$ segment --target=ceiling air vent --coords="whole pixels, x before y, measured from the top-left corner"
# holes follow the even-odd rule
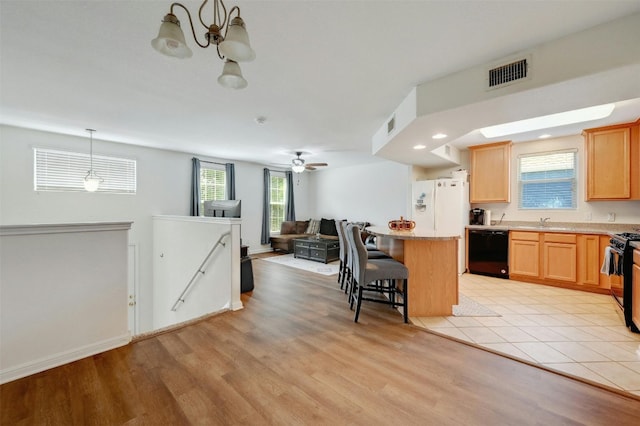
[[[528,72],[528,66],[527,59],[524,59],[517,61],[488,70],[488,88],[495,88],[527,78]]]
[[[387,126],[387,135],[391,134],[395,128],[395,115],[388,121]]]

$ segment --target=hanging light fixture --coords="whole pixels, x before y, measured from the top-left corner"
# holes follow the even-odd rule
[[[228,12],[222,0],[213,0],[213,23],[207,25],[202,17],[202,11],[209,0],[204,0],[198,11],[199,22],[208,30],[204,35],[207,43],[201,43],[196,36],[192,18],[188,9],[180,3],[172,3],[168,14],[164,17],[157,37],[151,41],[152,47],[159,52],[168,56],[180,58],[188,58],[192,56],[192,51],[186,44],[184,35],[180,27],[180,23],[174,12],[174,7],[181,7],[187,14],[194,39],[197,45],[203,48],[215,45],[219,58],[226,61],[223,68],[223,72],[217,80],[221,85],[228,88],[239,89],[246,87],[248,83],[242,75],[238,62],[251,61],[255,58],[255,53],[250,45],[249,38],[244,22],[240,16],[240,9],[236,5]],[[231,19],[231,15],[236,12],[237,16]],[[223,29],[225,33],[223,37],[222,33]]]
[[[291,168],[294,173],[303,173],[305,170],[305,160],[301,158],[300,159],[301,152],[297,152],[297,158],[292,159],[292,163]]]
[[[86,129],[90,135],[90,169],[84,179],[84,186],[86,191],[91,192],[95,192],[99,187],[100,183],[104,180],[97,175],[96,175],[93,169],[92,139],[93,133],[97,130],[91,129]]]

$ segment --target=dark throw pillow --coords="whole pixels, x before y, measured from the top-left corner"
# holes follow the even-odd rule
[[[322,218],[320,222],[320,234],[326,235],[337,236],[337,231],[336,227],[335,220],[327,219]]]

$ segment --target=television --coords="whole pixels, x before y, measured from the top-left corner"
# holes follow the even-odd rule
[[[209,217],[241,218],[241,200],[214,200],[210,201],[204,201],[204,216]]]

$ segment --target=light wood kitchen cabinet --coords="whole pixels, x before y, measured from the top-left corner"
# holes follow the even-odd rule
[[[600,287],[605,289],[616,288],[622,289],[622,277],[617,275],[612,275],[600,274]],[[609,246],[611,237],[602,235],[600,237],[600,252],[601,252],[599,260],[600,265],[602,265],[604,258],[604,251],[607,246]]]
[[[509,271],[510,277],[519,276],[536,278],[540,276],[540,251],[539,234],[536,232],[530,232],[512,231],[510,234],[509,257]]]
[[[635,122],[584,130],[586,161],[586,201],[601,200],[621,200],[640,199],[640,120]]]
[[[510,202],[510,176],[511,154],[511,141],[488,144],[469,147],[470,155],[471,172],[470,181],[470,203],[483,203]]]
[[[601,259],[604,248],[600,250],[600,235],[594,235],[584,234],[577,236],[577,257],[578,279],[578,283],[583,285],[596,287],[600,286],[600,277]]]
[[[604,257],[604,249],[609,243],[609,237],[605,235],[552,232],[520,231],[510,231],[509,256],[509,278],[522,281],[590,291],[601,293],[606,293],[612,287],[621,286],[620,276],[609,276],[599,273]]]
[[[551,280],[566,281],[572,283],[576,283],[577,279],[577,259],[576,236],[575,234],[546,233],[542,235],[542,249],[543,255],[542,259],[543,269],[543,274],[542,278]]]

